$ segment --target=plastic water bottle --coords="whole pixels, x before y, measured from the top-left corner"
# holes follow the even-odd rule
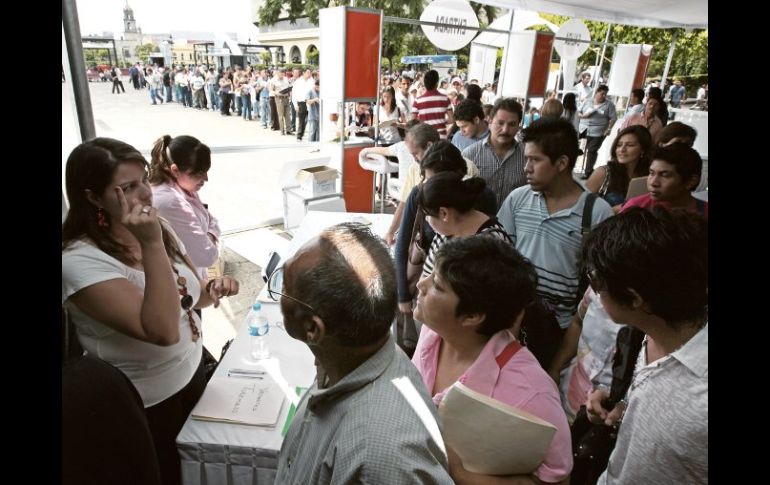
[[[255,360],[260,360],[269,358],[270,354],[266,338],[266,336],[269,331],[269,323],[267,319],[261,312],[261,303],[254,303],[246,318],[246,322],[249,330],[250,338],[250,355]]]

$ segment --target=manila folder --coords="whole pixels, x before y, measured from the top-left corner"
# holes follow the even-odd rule
[[[279,386],[271,380],[245,379],[229,377],[213,377],[209,382],[202,396],[190,414],[193,419],[234,423],[261,426],[276,426],[285,397]]]
[[[542,462],[557,428],[541,418],[470,389],[457,381],[447,393],[439,408],[439,414],[442,420],[444,438],[447,445],[454,449],[461,459],[465,469],[475,473],[498,475],[531,474]]]

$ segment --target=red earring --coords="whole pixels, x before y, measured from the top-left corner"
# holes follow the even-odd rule
[[[109,225],[107,221],[107,220],[104,209],[100,207],[100,208],[97,209],[97,223],[99,227],[108,227]]]

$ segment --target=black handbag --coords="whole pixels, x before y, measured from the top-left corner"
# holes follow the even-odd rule
[[[610,455],[616,443],[620,423],[610,426],[602,424],[592,424],[588,418],[585,404],[578,412],[571,428],[574,465],[570,478],[571,485],[594,485],[607,466]],[[640,350],[644,334],[638,329],[631,327],[622,327],[618,333],[616,340],[616,349],[613,361],[613,378],[609,397],[600,403],[607,410],[611,410],[624,397],[633,377],[634,365]]]

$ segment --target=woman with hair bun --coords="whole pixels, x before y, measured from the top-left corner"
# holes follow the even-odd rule
[[[440,247],[450,238],[486,234],[512,243],[504,228],[495,217],[473,208],[486,186],[485,180],[478,177],[466,179],[456,172],[443,172],[434,175],[423,184],[417,197],[420,209],[425,215],[425,219],[436,233],[423,266],[422,278],[430,275],[433,271],[435,256]]]

